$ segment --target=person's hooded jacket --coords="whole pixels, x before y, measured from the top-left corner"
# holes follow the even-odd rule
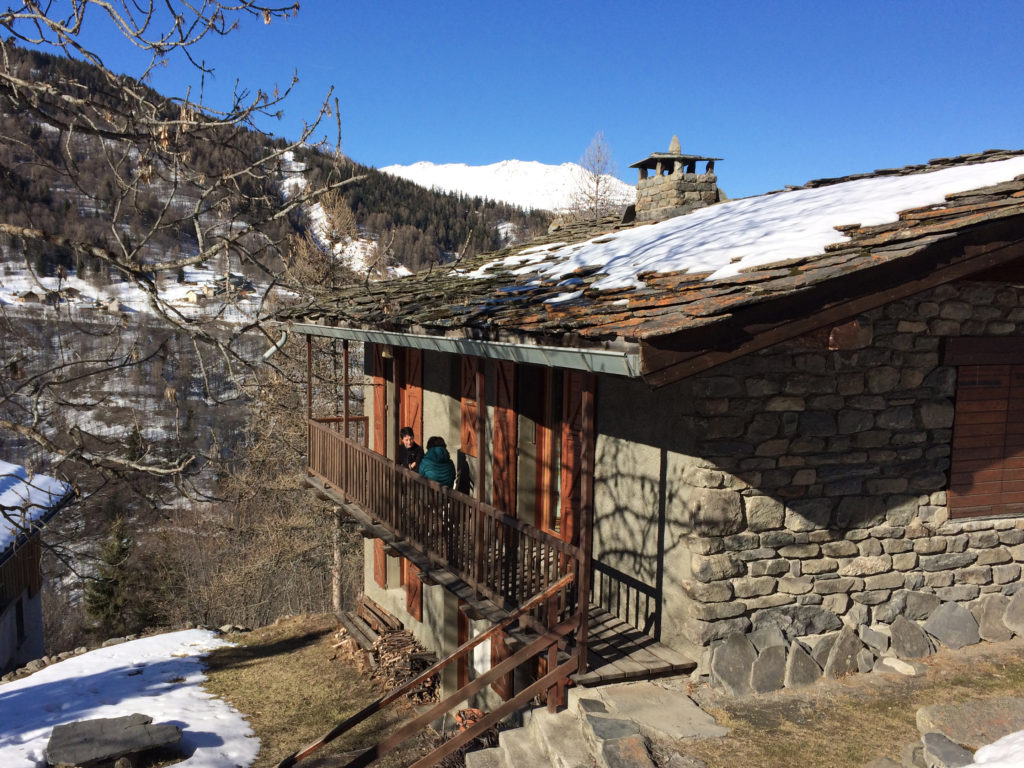
[[[419,474],[444,486],[453,487],[456,471],[446,447],[442,446],[435,446],[428,449],[420,462],[418,470]]]

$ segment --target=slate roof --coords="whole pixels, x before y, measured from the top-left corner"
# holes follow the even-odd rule
[[[944,203],[900,212],[898,221],[863,228],[856,220],[836,227],[836,241],[813,255],[780,261],[709,280],[709,271],[647,271],[637,275],[641,284],[608,287],[608,274],[600,264],[583,267],[568,275],[547,276],[540,267],[516,265],[508,258],[537,247],[535,243],[424,271],[411,276],[349,288],[308,305],[288,308],[277,314],[280,320],[355,328],[585,348],[626,346],[696,335],[706,347],[717,337],[729,336],[729,327],[756,307],[762,322],[767,307],[777,308],[775,320],[783,320],[808,303],[822,306],[850,294],[881,289],[894,280],[911,279],[964,254],[964,245],[1006,237],[1007,222],[1020,240],[1024,235],[1024,175],[994,186],[948,195]],[[937,170],[1020,157],[1024,151],[997,151],[933,160],[927,164],[817,181],[767,195],[784,195],[796,189],[815,189],[867,179],[930,173]],[[577,239],[593,238],[593,230],[555,233],[545,240],[566,245],[553,247],[552,258]],[[610,233],[616,231],[613,221],[605,220],[598,229]]]

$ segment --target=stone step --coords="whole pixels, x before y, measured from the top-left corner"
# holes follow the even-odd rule
[[[535,740],[532,733],[523,727],[505,731],[499,733],[499,748],[503,753],[506,768],[516,768],[532,766],[545,766],[549,764],[549,759],[544,747]]]
[[[550,757],[550,765],[556,768],[591,768],[594,764],[594,756],[590,744],[583,734],[579,718],[576,711],[569,709],[556,713],[550,713],[543,709],[536,709],[533,713],[528,729],[538,741],[543,744]]]
[[[504,752],[499,748],[490,748],[465,753],[465,764],[466,768],[507,768],[504,758]]]

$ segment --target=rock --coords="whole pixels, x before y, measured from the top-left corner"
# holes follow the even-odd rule
[[[957,649],[980,642],[977,622],[969,610],[958,603],[944,603],[935,610],[924,625],[924,630],[950,648]]]
[[[903,610],[904,616],[911,621],[926,620],[935,609],[941,604],[941,600],[933,594],[915,591],[908,591],[905,597],[905,606]]]
[[[863,643],[877,653],[881,653],[887,651],[889,647],[889,636],[868,626],[863,625],[859,627],[859,635]]]
[[[781,630],[776,627],[767,627],[767,628],[753,631],[748,634],[748,639],[759,653],[770,647],[779,646],[786,647],[787,642]]]
[[[1024,729],[1024,698],[1014,697],[996,697],[987,699],[922,707],[915,713],[919,733],[935,732],[943,734],[955,742],[971,749],[977,749],[1010,734]]]
[[[631,736],[604,742],[601,746],[602,763],[610,768],[657,768],[649,753],[647,741],[643,736]]]
[[[794,640],[790,645],[784,676],[784,684],[785,688],[803,687],[817,682],[821,677],[821,669],[811,656],[807,653],[799,642]]]
[[[857,671],[857,655],[864,646],[855,632],[850,627],[844,627],[838,634],[829,654],[826,662],[823,666],[824,676],[830,678],[840,678]]]
[[[932,646],[927,634],[920,626],[902,616],[898,616],[891,625],[891,647],[896,656],[901,659],[921,658],[932,654]]]
[[[857,653],[857,671],[863,674],[871,672],[874,666],[875,656],[869,648],[864,647]]]
[[[751,670],[758,654],[745,635],[735,634],[730,636],[714,650],[711,663],[711,674],[713,683],[721,686],[732,695],[744,695],[752,692],[750,682]]]
[[[1018,591],[1011,599],[1006,608],[1003,618],[1004,625],[1015,634],[1020,635],[1024,634],[1024,591]]]
[[[785,645],[772,645],[762,650],[752,665],[750,681],[751,687],[755,693],[764,693],[778,690],[782,688],[784,684],[787,657]]]
[[[924,759],[929,768],[957,768],[970,765],[974,762],[972,753],[961,746],[953,742],[943,735],[938,733],[927,733],[922,737]]]
[[[902,765],[906,768],[928,768],[924,760],[923,751],[923,744],[919,741],[909,743],[904,747],[902,755]]]
[[[893,657],[882,657],[877,663],[876,668],[885,668],[908,677],[916,677],[924,675],[927,671],[927,665],[917,661],[909,659],[901,659]]]
[[[1001,642],[1011,639],[1013,634],[1003,621],[1003,616],[1010,599],[1005,596],[997,594],[991,594],[982,597],[972,608],[972,612],[979,625],[979,636],[984,640],[991,642]]]
[[[814,638],[804,637],[803,641],[807,644],[810,649],[810,655],[820,667],[824,668],[825,664],[838,637],[838,633],[830,633]]]
[[[22,669],[27,673],[33,673],[42,669],[45,668],[46,664],[42,659],[36,659],[27,663]]]
[[[234,625],[230,624],[226,624],[218,628],[218,631],[222,634],[226,634],[231,633],[234,629]]]
[[[801,605],[797,606],[784,606],[757,611],[753,614],[752,623],[755,630],[772,627],[778,628],[790,639],[799,636],[822,633],[840,629],[843,624],[836,615],[826,609],[811,605]]]
[[[152,724],[152,717],[136,713],[128,716],[80,721],[54,727],[46,749],[48,762],[55,765],[64,764],[87,768],[105,761],[113,761],[121,757],[153,749],[173,747],[181,740],[182,732],[178,726],[170,724]]]

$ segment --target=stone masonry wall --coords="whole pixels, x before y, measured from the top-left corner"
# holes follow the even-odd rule
[[[687,487],[675,524],[684,528],[691,561],[682,587],[688,599],[687,640],[701,646],[734,633],[775,626],[797,636],[852,626],[890,623],[904,613],[908,595],[921,592],[970,607],[987,594],[1013,595],[1019,588],[1024,551],[1024,518],[949,520],[946,502],[957,369],[941,364],[941,344],[944,337],[1024,335],[1024,290],[991,283],[966,283],[939,288],[866,314],[846,328],[844,349],[830,352],[826,337],[809,336],[735,361],[686,382],[676,393],[693,454],[685,458]]]
[[[669,175],[648,177],[639,181],[635,208],[638,221],[656,221],[677,216],[692,210],[716,203],[718,199],[717,178],[712,173],[702,174],[677,172]]]

